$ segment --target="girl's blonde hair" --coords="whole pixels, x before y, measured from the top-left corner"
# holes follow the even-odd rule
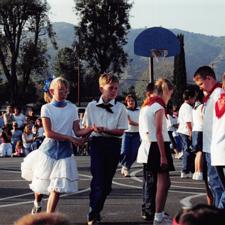
[[[69,89],[69,83],[65,78],[61,77],[58,77],[52,80],[50,85],[50,89],[54,89],[57,85],[57,84],[61,84],[65,85],[66,88]]]
[[[166,96],[169,92],[170,91],[174,89],[174,88],[173,84],[167,79],[161,78],[155,81],[155,83],[154,91],[157,95],[162,96]]]
[[[44,92],[44,101],[48,103],[50,103],[52,99],[52,97],[50,93],[48,92]]]
[[[23,147],[23,142],[21,141],[17,141],[16,143],[16,147],[14,148],[19,148]]]

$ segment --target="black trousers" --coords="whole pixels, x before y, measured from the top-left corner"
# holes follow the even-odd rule
[[[142,194],[143,198],[142,211],[147,213],[150,215],[154,215],[155,211],[155,201],[156,193],[157,177],[157,173],[151,172],[148,167],[147,164],[143,164],[143,187]]]
[[[89,196],[90,198],[90,205],[89,203],[90,209],[89,216],[94,217],[98,216],[100,212],[103,208],[107,195],[109,195],[111,191],[112,181],[114,175],[116,171],[119,161],[120,157],[121,141],[119,138],[97,137],[93,137],[90,143],[91,169],[92,178],[91,185],[91,191]]]

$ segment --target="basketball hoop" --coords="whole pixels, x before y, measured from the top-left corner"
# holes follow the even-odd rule
[[[168,54],[168,50],[166,49],[151,49],[151,55],[150,53],[151,57],[152,57],[156,59],[156,62],[159,62],[159,58],[163,58],[163,62],[165,58]]]

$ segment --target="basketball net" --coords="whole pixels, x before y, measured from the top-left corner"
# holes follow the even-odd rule
[[[165,60],[165,58],[168,54],[168,50],[164,49],[152,49],[151,52],[152,57],[156,60],[157,64],[160,60],[159,60],[161,57],[164,62]]]

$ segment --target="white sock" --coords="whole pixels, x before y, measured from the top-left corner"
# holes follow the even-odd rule
[[[154,217],[154,221],[155,220],[159,222],[161,222],[163,220],[164,214],[164,210],[163,212],[157,213],[155,213]]]
[[[34,206],[36,207],[40,207],[41,205],[41,201],[39,202],[38,203],[35,199],[34,202]]]

